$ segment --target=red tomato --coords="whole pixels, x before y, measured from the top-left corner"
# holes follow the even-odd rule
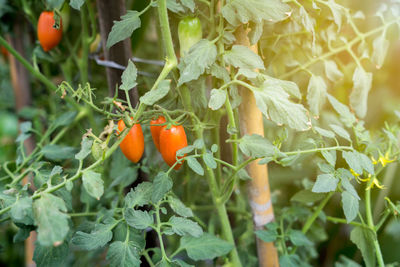
[[[158,151],[160,151],[160,144],[159,142],[160,132],[163,126],[152,126],[152,125],[157,124],[161,124],[166,122],[166,121],[165,117],[161,116],[158,117],[158,118],[151,121],[150,124],[151,125],[150,127],[151,132],[153,141]]]
[[[8,50],[3,46],[1,46],[1,52],[5,59],[7,59],[9,54]]]
[[[62,20],[60,16],[60,25],[59,29],[52,28],[55,22],[54,17],[54,12],[50,11],[43,11],[40,16],[38,21],[37,30],[38,38],[43,50],[47,52],[53,48],[58,45],[62,38]]]
[[[131,161],[135,163],[137,163],[141,158],[143,154],[144,150],[144,138],[141,126],[140,124],[134,124],[133,126],[120,144],[120,147],[124,155]],[[125,124],[123,120],[118,121],[118,133],[122,132],[125,128]]]
[[[184,128],[180,125],[181,126],[173,126],[169,129],[167,129],[167,126],[163,126],[160,132],[159,143],[160,141],[160,152],[165,162],[171,167],[176,161],[176,152],[181,149],[187,146],[187,139]],[[182,163],[175,165],[174,169],[177,170],[181,167]]]

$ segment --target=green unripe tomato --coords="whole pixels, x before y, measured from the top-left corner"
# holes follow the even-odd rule
[[[102,144],[98,143],[100,142],[94,141],[91,148],[92,155],[93,157],[96,161],[103,157],[103,151]]]
[[[180,47],[180,55],[181,57],[188,53],[190,48],[202,39],[202,26],[200,21],[201,20],[196,17],[185,17],[179,22],[178,29],[178,35]]]
[[[0,138],[1,136],[12,137],[16,137],[18,134],[18,120],[16,116],[14,114],[6,112],[1,112],[0,115]]]

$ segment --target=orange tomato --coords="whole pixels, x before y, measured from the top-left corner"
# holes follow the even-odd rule
[[[166,122],[166,121],[165,117],[161,116],[158,117],[158,118],[151,121],[150,124],[150,129],[152,136],[153,141],[158,151],[160,151],[160,144],[159,142],[160,132],[163,126],[153,126],[151,125],[157,124],[161,124]]]
[[[37,30],[38,38],[41,45],[44,51],[46,52],[58,45],[62,38],[62,20],[60,16],[60,25],[59,29],[52,28],[55,22],[54,17],[54,12],[50,11],[43,11],[40,16],[38,21]]]
[[[140,124],[134,124],[133,126],[120,144],[120,147],[123,153],[126,157],[127,158],[134,163],[137,163],[141,158],[143,154],[144,150],[144,138],[141,126]],[[126,127],[124,122],[125,121],[121,120],[118,123],[118,131],[119,133],[123,131]]]
[[[1,46],[1,52],[5,59],[7,59],[9,54],[8,50],[3,46]]]
[[[160,132],[159,142],[160,144],[160,152],[165,162],[171,167],[176,161],[176,152],[181,149],[187,146],[187,139],[184,128],[181,124],[180,126],[173,126],[169,129],[167,129],[167,126],[163,126]],[[177,170],[181,167],[182,163],[175,165],[174,169]]]

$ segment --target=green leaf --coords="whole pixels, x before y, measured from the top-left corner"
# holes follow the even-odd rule
[[[153,216],[148,213],[147,211],[135,210],[131,208],[127,208],[125,212],[125,219],[128,224],[133,227],[140,230],[145,229],[154,223]]]
[[[349,193],[359,200],[360,198],[357,193],[357,192],[354,187],[351,183],[350,181],[353,177],[353,176],[349,170],[341,168],[338,168],[336,172],[336,176],[340,178],[342,187]]]
[[[140,101],[145,104],[149,106],[153,105],[154,104],[161,99],[167,95],[170,89],[171,80],[162,80],[154,90],[151,90],[147,92],[141,97],[140,96]]]
[[[290,229],[287,234],[288,234],[290,241],[296,246],[311,246],[312,244],[312,243],[306,236],[302,231]]]
[[[63,242],[69,230],[68,221],[68,216],[64,212],[68,211],[65,205],[64,200],[48,193],[42,193],[40,198],[33,203],[33,209],[35,220],[38,226],[38,242],[43,246],[51,246]]]
[[[132,167],[131,163],[124,155],[121,150],[116,150],[112,155],[112,161],[110,165],[110,171],[109,175],[112,180],[110,187],[121,184],[121,186],[125,187],[133,183],[137,178],[137,174],[138,166]]]
[[[140,13],[137,11],[128,10],[126,15],[120,16],[122,20],[118,21],[114,21],[114,24],[110,33],[109,34],[107,41],[106,47],[108,49],[115,44],[131,36],[134,30],[135,30],[141,26],[141,22],[139,17]]]
[[[153,190],[153,184],[149,182],[143,182],[139,184],[126,195],[125,200],[125,205],[132,208],[136,207],[140,207],[150,202]]]
[[[323,151],[321,151],[321,153],[325,159],[331,166],[335,167],[336,163],[336,151],[334,150],[327,151],[325,150]]]
[[[324,80],[321,76],[318,76],[312,75],[309,81],[307,92],[307,102],[309,106],[310,111],[315,115],[318,117],[320,111],[325,103],[326,100],[327,86]]]
[[[78,160],[82,160],[86,158],[91,152],[91,149],[93,141],[88,138],[84,138],[82,141],[81,149],[80,152],[75,155],[75,158]]]
[[[205,144],[204,145],[204,140],[202,139],[196,139],[193,144],[193,146],[197,149],[201,149],[203,148]]]
[[[33,257],[33,261],[35,261],[36,265],[42,267],[66,266],[67,260],[68,259],[69,247],[67,243],[64,243],[58,246],[42,246],[39,242],[35,242],[35,247]]]
[[[171,11],[175,13],[183,12],[185,11],[183,7],[180,3],[177,3],[177,0],[167,0],[167,8]]]
[[[137,84],[136,80],[137,78],[137,69],[133,62],[130,60],[128,60],[128,65],[126,69],[123,72],[121,77],[122,83],[119,87],[119,89],[126,91],[128,91],[135,87]]]
[[[33,225],[34,222],[33,217],[34,219],[33,213],[32,202],[32,198],[28,197],[22,197],[17,200],[13,205],[10,212],[12,220],[15,223],[21,223],[27,225]]]
[[[376,266],[375,263],[375,251],[373,243],[374,243],[375,239],[374,233],[371,230],[360,227],[354,227],[350,234],[350,239],[358,248],[360,250],[363,257],[365,263],[367,267],[371,267]]]
[[[61,7],[64,2],[64,0],[46,0],[47,6],[49,9],[53,9],[55,8],[60,9]]]
[[[331,60],[326,60],[325,62],[324,60],[325,69],[325,73],[328,79],[333,82],[337,82],[337,81],[342,79],[343,77],[343,73],[339,70],[335,61]]]
[[[35,230],[35,228],[37,228],[32,225],[28,225],[30,226],[19,228],[18,227],[18,232],[14,235],[13,239],[13,243],[23,242],[24,241],[30,236],[30,232]]]
[[[322,136],[329,138],[335,139],[335,135],[332,131],[320,128],[320,127],[315,126],[312,128],[314,128],[316,132]]]
[[[153,203],[157,203],[159,201],[164,197],[167,192],[171,190],[173,183],[167,173],[163,172],[159,172],[155,178],[154,180],[153,191],[151,196],[151,200]]]
[[[339,180],[336,178],[335,178],[333,174],[321,174],[317,176],[317,180],[314,185],[312,189],[312,192],[317,193],[324,193],[328,192],[335,191]]]
[[[342,205],[343,209],[347,222],[348,223],[349,223],[354,220],[358,213],[359,209],[359,200],[347,191],[345,191],[341,193],[342,199]]]
[[[299,88],[291,86],[292,87],[283,86],[289,84],[287,83],[277,82],[277,79],[272,79],[268,78],[259,88],[252,87],[257,106],[264,115],[279,125],[285,124],[294,129],[299,131],[308,130],[311,125],[307,111],[301,104],[293,103],[289,98],[290,96],[287,90],[294,88],[297,88],[297,90],[291,92],[291,94],[296,93]]]
[[[218,151],[218,145],[214,144],[211,146],[211,150],[214,154],[215,153]]]
[[[169,204],[172,210],[179,215],[183,217],[193,217],[193,213],[191,209],[185,206],[183,202],[177,198],[170,196],[168,199]]]
[[[189,257],[195,261],[200,260],[214,259],[214,258],[225,255],[231,251],[233,247],[233,245],[223,240],[218,238],[211,234],[205,233],[198,238],[186,235],[181,240],[180,245],[180,249],[185,249]]]
[[[261,230],[255,231],[256,236],[260,239],[265,242],[273,242],[277,239],[278,235],[278,232],[274,229],[269,229],[267,230]]]
[[[98,200],[100,199],[104,192],[104,188],[103,184],[104,184],[103,180],[101,178],[101,174],[90,170],[88,171],[83,172],[83,178],[82,176],[83,185],[88,194]]]
[[[122,169],[121,170],[115,177],[111,175],[110,175],[113,179],[113,180],[109,187],[113,187],[117,185],[122,185],[120,186],[125,187],[133,183],[137,179],[138,175],[138,169],[136,166],[135,168],[131,167],[126,167]]]
[[[372,82],[372,73],[368,73],[362,67],[357,67],[354,72],[353,77],[353,89],[350,95],[350,104],[360,118],[364,118],[367,112],[368,102],[368,94],[371,88]]]
[[[84,4],[85,0],[70,0],[70,4],[69,5],[73,8],[77,10],[80,10],[81,6]]]
[[[226,91],[224,90],[212,89],[210,93],[210,101],[209,99],[208,107],[213,110],[217,110],[221,108],[225,103],[226,99]]]
[[[333,18],[334,21],[338,28],[338,32],[340,31],[342,22],[342,13],[345,13],[345,9],[340,5],[333,1],[329,1],[325,3],[331,10]]]
[[[252,180],[252,178],[251,178],[246,170],[242,168],[243,169],[240,169],[237,173],[237,177],[238,175],[239,179],[246,181],[247,180]],[[260,163],[262,160],[257,163],[261,165],[261,163]]]
[[[298,192],[289,200],[302,203],[313,203],[320,200],[324,198],[324,194],[315,193],[309,190],[303,190]]]
[[[184,56],[178,66],[180,73],[179,81],[178,82],[178,86],[182,85],[182,84],[196,79],[208,68],[213,64],[216,59],[217,53],[216,45],[206,39],[202,39],[191,48],[188,54]]]
[[[242,153],[247,156],[255,158],[267,157],[272,156],[279,150],[273,145],[265,138],[259,135],[255,134],[251,135],[246,135],[241,138],[239,143],[239,147]]]
[[[191,12],[194,12],[195,4],[194,0],[180,0],[181,4],[189,9],[190,9]]]
[[[54,121],[54,127],[66,126],[67,125],[71,124],[75,118],[77,114],[77,112],[75,111],[69,111],[64,113],[60,116]]]
[[[202,229],[198,224],[198,223],[186,218],[185,218],[173,216],[169,219],[169,224],[171,224],[172,230],[175,233],[182,236],[186,235],[190,235],[194,237],[199,237],[203,234],[203,230]]]
[[[249,39],[251,45],[255,45],[258,42],[261,37],[263,33],[263,28],[264,26],[262,22],[258,23],[250,22],[251,31],[250,31],[248,35]]]
[[[249,48],[245,46],[239,45],[234,45],[231,50],[225,52],[224,56],[223,57],[226,63],[227,63],[237,68],[241,69],[250,70],[259,69],[263,70],[265,69],[264,64],[260,56],[255,53]]]
[[[335,267],[362,267],[361,265],[354,261],[350,259],[343,255],[339,256],[340,262],[335,262]]]
[[[351,169],[356,172],[356,173],[362,175],[364,169],[366,171],[370,174],[374,174],[374,167],[372,161],[364,154],[360,153],[356,151],[344,151],[346,152],[342,152],[343,157]]]
[[[270,22],[277,22],[285,19],[289,16],[290,12],[290,7],[286,4],[282,3],[282,1],[278,0],[258,1],[260,0],[248,0],[244,1],[240,0],[232,0],[227,3],[222,9],[222,14],[225,19],[232,25],[237,26],[240,24],[246,24],[250,21],[256,22],[260,22],[263,20]]]
[[[324,163],[319,163],[317,164],[320,170],[324,173],[334,173],[335,171],[334,167],[331,165]]]
[[[336,99],[332,96],[328,94],[328,99],[332,106],[335,110],[341,117],[341,119],[346,125],[348,127],[352,126],[356,121],[356,119],[353,113],[350,112],[349,108],[345,105],[341,103]]]
[[[175,259],[171,262],[181,267],[194,267],[194,265],[191,265],[179,259]]]
[[[71,241],[73,244],[84,250],[93,250],[102,247],[108,243],[112,238],[113,234],[111,230],[114,226],[114,224],[97,224],[94,230],[90,233],[81,232],[81,231],[76,232]]]
[[[47,159],[57,161],[73,158],[74,155],[76,150],[72,147],[66,146],[57,145],[53,144],[49,144],[49,145],[44,146],[41,151],[41,152]]]
[[[351,139],[350,135],[345,129],[340,126],[332,124],[329,125],[336,134],[349,141],[351,141]]]
[[[131,241],[127,242],[115,241],[109,247],[106,258],[108,260],[111,267],[132,267],[136,266],[139,267],[141,263],[140,259],[140,255],[138,249],[135,245],[135,243]]]
[[[384,32],[373,41],[372,58],[372,60],[376,65],[378,69],[381,68],[384,62],[389,46],[389,42],[385,37],[386,31],[382,31]]]
[[[188,157],[187,160],[188,166],[196,173],[202,176],[204,175],[204,170],[200,164],[197,160],[197,159],[192,157]]]
[[[210,68],[211,75],[225,82],[226,83],[230,81],[230,78],[229,73],[226,68],[224,68],[216,64],[212,64],[212,65]]]
[[[206,152],[208,153],[203,154],[202,157],[204,162],[207,166],[208,167],[212,169],[213,169],[217,168],[217,164],[214,158],[212,153]]]
[[[190,153],[191,152],[195,149],[197,148],[193,145],[189,145],[177,151],[176,154],[177,157],[182,157],[186,154]]]
[[[294,254],[293,255],[287,254],[285,254],[279,257],[279,264],[280,266],[291,267],[297,267],[301,265],[301,260],[300,260],[298,255]]]

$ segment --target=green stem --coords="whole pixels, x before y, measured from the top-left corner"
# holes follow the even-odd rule
[[[237,131],[237,127],[236,125],[234,113],[230,102],[229,99],[229,94],[227,90],[226,92],[226,96],[225,107],[227,112],[228,120],[229,120],[228,127]],[[231,135],[231,140],[233,140],[232,147],[232,162],[234,166],[237,166],[238,164],[238,146],[236,141],[237,139],[237,133],[235,133]]]
[[[334,223],[350,224],[358,227],[361,227],[369,229],[370,228],[366,225],[358,222],[351,221],[353,222],[348,223],[347,220],[346,220],[342,218],[338,218],[330,216],[327,216],[326,219]]]
[[[307,233],[311,226],[314,222],[322,210],[330,199],[334,193],[334,190],[333,192],[329,192],[326,196],[321,202],[318,206],[316,210],[314,212],[311,217],[308,218],[302,229],[302,231],[305,235]]]
[[[151,258],[148,253],[147,250],[144,250],[142,254],[143,255],[150,266],[151,267],[155,267],[154,263],[152,262]]]
[[[54,91],[58,90],[57,89],[57,86],[50,81],[49,79],[36,69],[11,46],[8,43],[4,38],[0,36],[0,45],[4,46],[24,67],[28,69],[28,71],[44,84],[50,89]]]
[[[375,228],[372,215],[371,206],[371,191],[372,190],[369,189],[365,190],[365,208],[368,226],[374,233],[374,239],[373,243],[375,248],[375,251],[379,267],[383,267],[385,266],[384,262],[379,243],[377,237]],[[372,178],[371,181],[372,183]]]
[[[391,213],[390,214],[390,210],[386,210],[384,214],[376,226],[375,227],[377,233],[379,230],[385,222],[388,217],[389,217]]]
[[[391,163],[387,168],[385,174],[383,178],[382,183],[387,189],[380,190],[377,199],[375,203],[374,213],[373,214],[376,220],[382,211],[384,204],[384,199],[390,192],[391,187],[392,189],[392,185],[396,176],[396,170],[398,166],[398,163]]]
[[[212,199],[217,211],[220,220],[222,233],[225,239],[229,242],[234,246],[230,254],[233,264],[238,267],[242,266],[236,247],[232,231],[225,204],[220,198],[220,194],[213,170],[204,164],[203,163],[203,167],[206,171],[206,176],[209,187],[212,195]],[[190,95],[186,86],[181,86],[181,95],[183,99],[183,103],[186,110],[192,111]],[[203,129],[196,126],[195,133],[197,139],[203,139]],[[203,146],[202,151],[203,154],[207,153],[206,148]],[[195,120],[192,124],[196,125]]]
[[[85,11],[85,6],[83,6],[80,11],[81,25],[82,39],[81,37],[82,53],[82,57],[81,57],[79,66],[80,70],[81,79],[82,87],[84,87],[88,82],[88,63],[89,45],[88,26],[87,15]]]
[[[156,231],[159,239],[161,252],[162,254],[162,260],[167,260],[168,262],[170,261],[167,255],[166,255],[163,241],[161,231],[161,223],[160,216],[159,207],[160,206],[156,205],[156,220],[157,226]]]
[[[172,39],[169,24],[167,9],[166,0],[160,0],[158,3],[158,11],[160,27],[163,43],[166,48],[166,62],[160,74],[150,90],[154,90],[162,80],[166,78],[171,71],[177,66],[177,59],[174,51]],[[146,107],[145,103],[140,102],[138,109],[134,117],[134,121],[138,120],[144,111]]]

